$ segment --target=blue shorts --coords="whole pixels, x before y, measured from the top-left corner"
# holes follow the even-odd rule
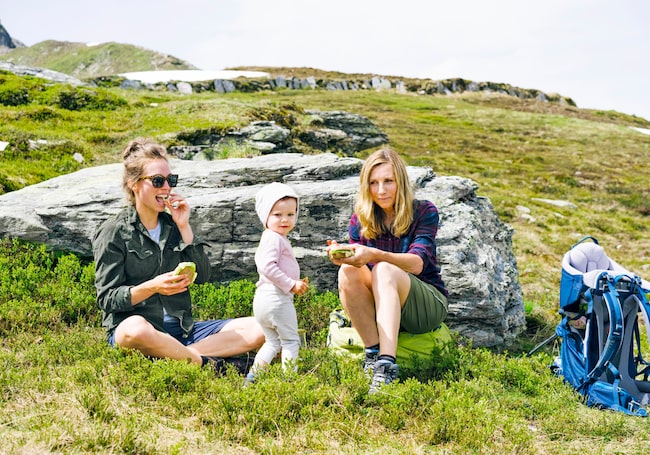
[[[183,337],[183,332],[178,319],[165,314],[164,321],[164,330],[185,346],[187,346],[200,341],[209,336],[220,332],[227,323],[231,321],[231,319],[218,320],[196,321],[192,330],[187,337]],[[113,332],[108,339],[109,344],[114,347],[115,345],[115,333]]]

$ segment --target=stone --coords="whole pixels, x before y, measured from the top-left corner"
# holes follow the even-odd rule
[[[192,94],[193,92],[193,88],[191,84],[187,82],[181,81],[176,84],[178,91],[183,94]]]
[[[346,241],[348,224],[359,182],[360,159],[326,153],[314,155],[281,153],[255,157],[196,162],[176,159],[171,159],[171,169],[181,177],[176,192],[185,196],[192,210],[191,221],[196,235],[210,244],[208,253],[212,266],[211,280],[216,283],[226,283],[235,279],[257,279],[254,255],[262,230],[254,208],[256,192],[267,183],[277,180],[291,185],[300,197],[300,211],[296,227],[289,236],[303,273],[318,290],[337,292],[337,268],[325,255],[327,239]],[[446,322],[450,328],[471,339],[475,347],[499,347],[509,345],[525,327],[525,316],[516,260],[512,251],[512,229],[500,221],[490,201],[477,195],[478,184],[469,179],[453,176],[439,177],[426,167],[409,167],[408,172],[418,198],[432,200],[440,211],[440,223],[437,240],[443,278],[449,291],[449,314]],[[0,196],[0,235],[43,243],[54,250],[74,253],[92,259],[91,240],[97,226],[124,207],[126,200],[121,188],[122,164],[116,163],[85,169],[58,177]]]

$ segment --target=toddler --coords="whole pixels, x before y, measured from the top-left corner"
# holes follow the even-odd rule
[[[265,368],[280,351],[284,370],[290,368],[294,369],[300,346],[296,311],[293,302],[293,295],[303,295],[308,289],[307,279],[300,280],[300,269],[287,236],[295,226],[298,212],[298,197],[292,188],[285,184],[274,182],[262,188],[256,195],[256,211],[264,228],[255,256],[256,265],[259,275],[253,303],[253,310],[255,318],[262,327],[265,337],[265,342],[256,355],[254,363],[246,377],[244,386],[253,382],[258,371]]]

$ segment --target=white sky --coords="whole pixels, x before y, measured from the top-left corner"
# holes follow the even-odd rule
[[[181,58],[204,70],[219,70],[241,65],[309,67],[343,72],[440,79],[457,77],[477,81],[501,82],[570,97],[582,108],[613,110],[650,119],[650,0],[463,0],[454,2],[435,0],[330,0],[322,2],[275,0],[46,0],[0,0],[0,20],[11,36],[30,46],[46,39],[89,43],[116,42],[133,44]]]

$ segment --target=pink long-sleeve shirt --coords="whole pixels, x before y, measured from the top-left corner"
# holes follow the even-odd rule
[[[257,283],[258,287],[263,284],[273,284],[283,292],[288,294],[291,290],[300,276],[300,269],[289,240],[284,236],[277,233],[269,229],[265,229],[261,237],[255,256],[255,261],[259,275],[259,279]]]

